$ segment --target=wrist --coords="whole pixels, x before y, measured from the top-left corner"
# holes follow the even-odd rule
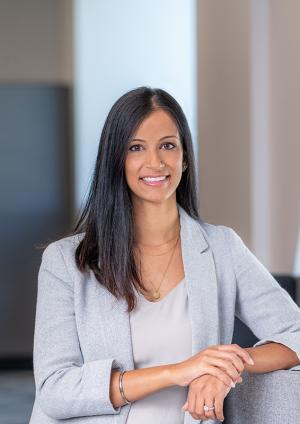
[[[127,398],[125,395],[123,385],[123,377],[126,372],[125,370],[124,370],[119,373],[119,389],[121,397],[124,403],[125,404],[129,404],[131,403]]]
[[[125,403],[123,399],[122,398],[119,387],[119,380],[121,373],[121,371],[112,371],[111,374],[110,394],[110,398],[112,403],[115,408],[118,407],[123,406]]]
[[[166,386],[174,386],[178,385],[176,378],[177,363],[173,363],[165,366],[165,370],[163,370],[165,383],[166,383]]]
[[[253,365],[246,363],[245,362],[243,372],[252,373],[254,372],[253,368],[255,369]],[[248,347],[243,349],[246,350],[252,359],[253,359],[253,355],[255,358],[255,348],[251,347]],[[254,352],[254,356],[253,354]]]

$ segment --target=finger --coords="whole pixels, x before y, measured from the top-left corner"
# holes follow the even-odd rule
[[[195,406],[193,412],[191,412],[191,416],[196,420],[202,419],[202,416],[205,420],[205,417],[203,411],[203,406],[202,409],[202,413],[201,410],[199,415],[197,408],[197,403],[198,395],[196,395],[195,398]],[[203,399],[203,403],[204,405],[204,401]]]
[[[226,385],[231,388],[234,387],[235,387],[235,385],[231,378],[229,377],[227,373],[226,373],[221,369],[220,368],[208,365],[207,364],[204,368],[204,372],[201,374],[203,375],[207,374],[212,375],[216,377],[220,380]]]
[[[220,358],[222,359],[226,359],[233,363],[238,372],[240,373],[245,370],[243,369],[245,368],[243,360],[235,353],[231,352],[216,350],[215,349],[213,356],[214,357]]]
[[[204,400],[203,396],[198,395],[196,398],[196,411],[195,409],[196,415],[196,419],[200,419],[202,420],[206,419],[204,412],[204,408],[203,410],[204,404]]]
[[[187,400],[188,404],[187,411],[191,413],[192,414],[194,413],[195,409],[196,397],[196,393],[192,391],[194,390],[189,390],[188,394],[188,398]]]
[[[203,407],[203,409],[205,405],[209,407],[215,406],[214,405],[214,397],[210,396],[206,396],[208,397],[205,397],[205,401]],[[204,414],[205,418],[210,419],[216,419],[215,413],[214,410],[205,411],[204,409]]]
[[[186,401],[184,405],[183,405],[181,409],[184,411],[186,411],[188,406],[188,401]]]
[[[233,381],[237,380],[240,375],[236,368],[233,365],[229,360],[225,359],[216,358],[208,357],[206,360],[209,364],[210,365],[221,368],[222,369],[226,372]]]
[[[213,348],[216,348],[218,350],[225,351],[234,352],[241,357],[244,361],[245,362],[251,365],[255,364],[251,356],[247,351],[236,344],[230,344],[228,345],[218,345]]]
[[[233,352],[236,354],[246,363],[253,365],[254,363],[253,359],[246,349],[241,348],[239,345],[235,344],[230,344],[228,345],[219,345],[213,346],[213,349],[219,351]]]
[[[215,398],[214,403],[215,401],[215,415],[217,420],[223,421],[224,419],[223,407],[224,405],[224,397],[222,396],[218,396],[218,394]]]

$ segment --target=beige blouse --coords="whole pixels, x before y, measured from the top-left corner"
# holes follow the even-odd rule
[[[138,298],[138,305],[130,314],[130,321],[135,369],[175,363],[192,356],[192,343],[191,328],[188,313],[188,299],[185,278],[176,286],[161,300],[157,302],[150,302],[140,293],[136,291]],[[156,392],[132,403],[126,424],[182,424],[184,420],[184,413],[181,409],[187,399],[188,387],[172,386]]]

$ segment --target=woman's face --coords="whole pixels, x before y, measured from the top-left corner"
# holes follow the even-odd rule
[[[131,191],[132,200],[143,200],[157,202],[162,202],[173,195],[176,199],[176,189],[181,179],[182,173],[183,150],[177,126],[168,113],[161,109],[154,111],[141,123],[133,137],[129,140],[127,154],[125,161],[125,174],[127,183]],[[141,178],[146,177],[161,177],[166,176],[168,177],[162,181],[146,181]]]

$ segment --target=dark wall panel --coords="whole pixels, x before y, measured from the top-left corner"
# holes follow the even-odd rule
[[[34,85],[0,85],[0,238],[0,358],[15,356],[27,356],[32,354],[33,337],[38,269],[42,251],[37,248],[38,245],[61,237],[70,230],[71,214],[73,200],[72,175],[72,150],[70,136],[69,90],[65,87]]]

